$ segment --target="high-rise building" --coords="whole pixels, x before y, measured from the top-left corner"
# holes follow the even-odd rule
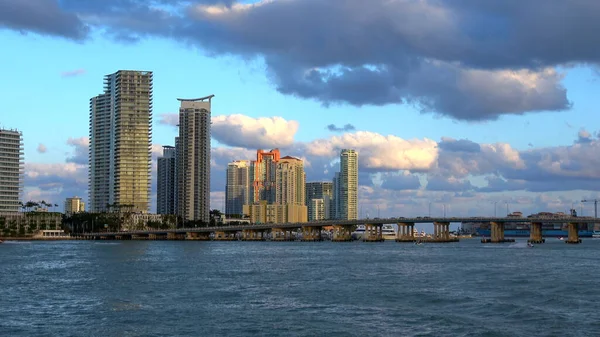
[[[176,177],[175,173],[176,169],[176,151],[174,146],[163,146],[163,156],[158,158],[157,163],[157,214],[175,214],[175,193]]]
[[[18,212],[20,207],[21,198],[23,190],[24,158],[22,133],[16,130],[0,129],[0,213],[11,212]]]
[[[308,208],[308,217],[309,221],[318,220],[322,220],[334,218],[332,214],[331,214],[333,206],[333,182],[310,182],[306,184],[306,204]],[[322,207],[322,210],[315,209],[315,207]],[[312,200],[321,200],[314,203]]]
[[[65,206],[65,215],[68,216],[72,216],[73,214],[80,213],[85,211],[85,204],[81,198],[76,196],[71,198],[66,198],[64,208]]]
[[[151,174],[152,92],[152,72],[121,70],[104,77],[104,93],[90,99],[89,193],[90,212],[120,211],[148,212],[150,204]]]
[[[268,152],[261,150],[257,150],[257,160],[253,161],[254,173],[253,191],[254,195],[252,202],[256,203],[260,201],[267,201],[267,203],[274,203],[276,199],[275,185],[277,164],[280,159],[280,153],[279,149],[273,149]]]
[[[208,223],[210,219],[210,172],[211,150],[211,134],[210,130],[211,118],[211,100],[215,95],[211,95],[196,99],[177,99],[181,102],[179,113],[179,138],[177,148],[177,213],[186,221],[199,221]]]
[[[358,154],[355,150],[347,149],[342,149],[340,156],[340,171],[334,180],[336,192],[335,198],[336,212],[336,219],[353,220],[358,218]]]
[[[253,197],[252,189],[253,183],[253,167],[251,161],[247,160],[239,160],[228,164],[227,172],[226,191],[226,206],[225,215],[243,215],[243,205],[253,203]]]
[[[280,159],[276,167],[276,190],[275,194],[276,198],[276,203],[282,205],[289,204],[306,206],[305,189],[306,181],[303,163],[301,159],[289,156]]]
[[[331,203],[330,215],[330,219],[341,219],[340,210],[340,172],[335,172],[334,177],[332,182],[333,190],[333,199]]]

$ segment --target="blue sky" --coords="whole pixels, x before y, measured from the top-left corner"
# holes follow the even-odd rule
[[[500,34],[499,41],[483,41],[459,30],[478,21],[462,15],[463,22],[448,23],[448,13],[464,10],[450,3],[399,1],[396,5],[374,0],[370,9],[375,20],[383,13],[398,10],[395,22],[405,22],[390,33],[390,42],[379,42],[369,29],[383,32],[363,23],[357,14],[364,5],[357,1],[333,4],[326,9],[317,1],[266,2],[253,7],[225,7],[217,1],[200,1],[189,6],[183,1],[164,1],[180,11],[178,17],[159,12],[162,7],[135,0],[111,1],[118,10],[99,9],[97,0],[86,4],[70,1],[26,0],[41,12],[32,14],[38,21],[20,20],[21,5],[12,3],[12,17],[0,14],[0,37],[5,47],[0,56],[1,85],[0,126],[24,131],[27,199],[49,199],[59,203],[72,194],[87,196],[82,142],[67,141],[88,136],[89,98],[102,92],[102,76],[123,69],[154,71],[154,145],[171,145],[177,129],[160,121],[178,110],[177,97],[192,98],[215,93],[212,116],[224,116],[217,124],[212,146],[218,150],[213,168],[213,203],[219,208],[224,186],[219,187],[227,160],[248,158],[258,145],[268,146],[287,133],[291,138],[280,145],[289,154],[306,157],[308,180],[331,179],[339,147],[358,147],[361,159],[361,203],[366,210],[380,205],[382,215],[425,211],[430,201],[448,205],[457,214],[472,214],[495,201],[511,201],[513,210],[536,211],[566,211],[574,200],[596,196],[600,172],[595,165],[598,146],[598,119],[596,94],[600,88],[597,66],[600,57],[570,34],[569,22],[563,22],[563,33],[540,37],[527,33],[509,44],[514,50],[501,49],[511,35]],[[515,28],[525,24],[522,17],[536,2],[526,1],[501,13]],[[276,117],[282,117],[283,129],[269,133],[260,126]],[[298,10],[319,10],[324,15],[308,19],[294,16]],[[401,20],[405,14],[427,15],[427,28],[410,18]],[[472,52],[451,51],[437,47],[449,41]],[[336,133],[326,129],[330,123],[340,127],[349,123],[356,129]],[[243,142],[231,138],[232,128],[245,128]],[[335,20],[344,15],[360,34]],[[568,45],[570,54],[554,50],[551,44]],[[79,150],[79,166],[65,162]],[[484,4],[480,4],[480,15],[496,15]],[[538,50],[527,47],[527,40],[540,41]],[[589,11],[596,8],[594,1],[580,1]],[[155,19],[153,27],[139,24],[146,17]],[[303,31],[293,25],[305,22],[313,25]],[[434,30],[439,26],[459,29],[441,33]],[[556,26],[542,16],[537,25]],[[480,149],[474,152],[462,147],[471,144]],[[491,178],[497,184],[484,190]],[[37,151],[40,144],[48,149],[44,152]],[[408,34],[421,29],[419,37]],[[412,62],[406,69],[403,57]],[[246,119],[227,117],[242,114]],[[401,104],[400,100],[419,103]]]

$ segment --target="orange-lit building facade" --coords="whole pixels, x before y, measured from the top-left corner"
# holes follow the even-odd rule
[[[256,203],[260,201],[267,201],[267,203],[274,203],[276,200],[276,173],[277,165],[280,160],[280,153],[279,149],[273,149],[267,152],[261,149],[257,150],[257,157],[256,161],[253,161],[254,173],[254,179],[253,186],[254,198],[253,203]]]

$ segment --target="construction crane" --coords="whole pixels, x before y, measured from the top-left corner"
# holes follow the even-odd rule
[[[583,200],[580,202],[585,203],[589,203],[593,202],[594,203],[595,213],[594,212],[595,216],[593,217],[597,218],[598,216],[598,203],[600,200],[598,199],[593,199],[589,200]]]

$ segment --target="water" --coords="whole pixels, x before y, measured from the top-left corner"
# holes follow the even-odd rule
[[[529,250],[524,241],[514,244],[484,245],[473,239],[454,244],[425,244],[421,246],[394,243],[208,242],[133,241],[104,243],[85,241],[15,243],[7,242],[0,245],[0,336],[11,336],[322,336],[594,336],[600,331],[600,295],[596,285],[600,272],[600,240],[586,239],[582,245],[568,245],[555,239]]]

